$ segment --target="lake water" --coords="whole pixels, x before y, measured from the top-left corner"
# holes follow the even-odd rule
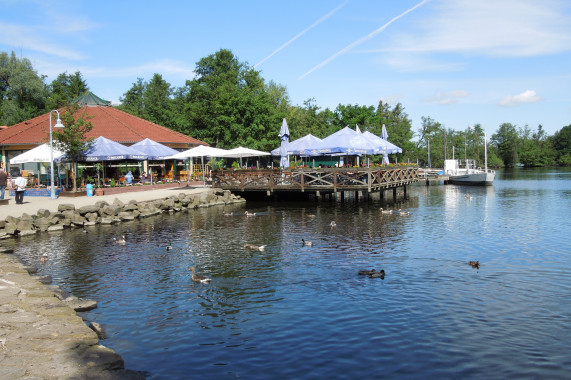
[[[571,367],[571,257],[570,252],[571,170],[519,170],[499,172],[493,187],[463,187],[450,185],[410,186],[406,200],[400,195],[394,202],[390,191],[384,201],[354,202],[259,203],[202,209],[186,214],[163,215],[114,227],[94,226],[87,235],[78,230],[38,236],[7,242],[25,262],[39,264],[43,252],[50,256],[40,273],[52,275],[55,283],[79,297],[96,299],[100,306],[84,316],[105,326],[109,337],[101,343],[121,353],[127,368],[146,371],[151,379],[195,378],[200,379],[262,379],[277,378],[300,379],[411,378],[569,378]],[[356,274],[360,269],[385,269],[385,279],[372,279]],[[209,285],[193,284],[189,267],[213,279]],[[382,215],[378,208],[410,210],[410,216]],[[244,243],[267,245],[264,252],[244,250]],[[263,213],[257,216],[223,216],[223,212],[242,213],[246,210]],[[127,245],[115,245],[112,238],[125,233]],[[467,264],[472,259],[481,262],[478,270]],[[302,246],[301,238],[315,242],[313,247]],[[166,252],[165,246],[171,241],[174,250]]]

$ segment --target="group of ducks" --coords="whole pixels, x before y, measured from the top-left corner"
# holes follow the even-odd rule
[[[402,216],[406,216],[410,215],[410,212],[408,211],[403,211],[402,209],[396,210],[385,210],[382,208],[380,208],[381,214],[398,214]]]

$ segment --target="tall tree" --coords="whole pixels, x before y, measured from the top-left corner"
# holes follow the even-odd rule
[[[421,117],[422,123],[418,131],[419,136],[417,148],[427,153],[425,157],[424,154],[419,155],[419,161],[428,163],[428,155],[430,155],[430,162],[432,167],[443,167],[445,154],[445,130],[442,124],[429,117]]]
[[[172,100],[173,90],[168,82],[163,79],[161,75],[155,73],[149,83],[145,85],[144,98],[144,118],[157,124],[171,128],[174,126],[173,107]]]
[[[195,71],[197,75],[192,81],[187,81],[188,90],[181,91],[185,96],[185,115],[188,121],[190,133],[195,137],[219,147],[230,148],[243,145],[259,149],[272,149],[278,140],[277,136],[281,122],[272,105],[272,99],[266,91],[264,81],[261,77],[259,72],[238,60],[230,50],[222,49],[215,53],[202,59],[197,63]]]
[[[58,109],[66,106],[73,100],[77,98],[90,89],[79,71],[77,71],[73,74],[67,74],[67,72],[62,73],[53,81],[49,87],[50,93],[46,101],[46,109],[49,110]]]
[[[505,167],[513,167],[519,161],[518,150],[519,139],[516,127],[510,123],[502,123],[496,133],[492,135],[491,141],[497,150],[498,157],[502,159]]]
[[[564,127],[556,133],[552,138],[553,147],[557,153],[557,160],[559,165],[566,166],[571,166],[571,125],[569,125]]]
[[[77,191],[76,170],[76,164],[78,160],[91,145],[92,139],[87,139],[86,134],[94,127],[89,120],[89,116],[84,112],[79,113],[79,105],[74,103],[69,105],[66,110],[62,113],[61,118],[64,127],[54,132],[53,135],[54,144],[57,149],[65,153],[70,160],[72,168],[73,188],[73,192]]]
[[[144,97],[145,89],[146,85],[143,78],[137,78],[137,80],[132,86],[120,99],[121,104],[117,108],[133,115],[139,117],[143,118],[145,111],[145,104]]]
[[[44,77],[38,75],[31,63],[27,58],[18,59],[13,51],[10,55],[4,52],[0,52],[0,125],[12,125],[39,115],[44,111],[47,90],[43,81]]]

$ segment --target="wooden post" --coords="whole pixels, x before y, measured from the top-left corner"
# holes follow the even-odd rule
[[[393,190],[393,199],[396,199],[397,195],[397,187],[394,187]]]

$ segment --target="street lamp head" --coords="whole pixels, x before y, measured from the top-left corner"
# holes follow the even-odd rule
[[[54,124],[54,128],[64,128],[64,125],[62,123],[60,118],[58,117],[55,126]]]

